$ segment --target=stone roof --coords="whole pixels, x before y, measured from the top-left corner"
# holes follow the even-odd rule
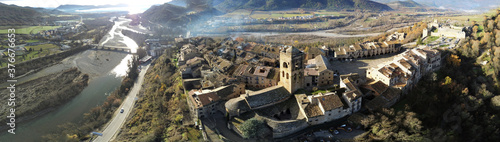
[[[303,53],[301,51],[294,47],[289,47],[286,49],[286,53],[290,53],[294,54],[299,53]]]
[[[339,97],[337,95],[333,94],[329,95],[327,95],[321,96],[317,98],[323,107],[325,111],[329,111],[343,106],[343,104]]]
[[[211,104],[220,100],[220,97],[214,92],[206,92],[198,90],[191,90],[188,94],[190,98],[194,105],[196,105],[197,108],[206,106]]]
[[[409,70],[412,70],[413,68],[413,66],[405,60],[404,59],[400,59],[398,62],[404,67]]]
[[[346,97],[350,100],[348,101],[352,101],[362,96],[360,95],[362,94],[357,94],[361,91],[355,90],[351,91],[349,91],[344,93],[345,96],[346,94]]]
[[[346,55],[345,47],[339,47],[341,48],[336,48],[335,50],[335,54],[339,56],[342,55]]]
[[[233,93],[234,87],[234,85],[228,85],[226,86],[222,86],[212,90],[212,91],[216,92],[219,97],[222,98],[226,98]]]
[[[375,95],[379,95],[386,91],[388,87],[388,86],[381,81],[375,81],[368,83],[362,86],[362,87],[370,90],[375,92]]]
[[[388,88],[385,92],[380,95],[382,96],[389,101],[393,101],[391,100],[398,98],[400,95],[401,91],[399,89],[393,88]]]
[[[308,118],[316,117],[319,116],[323,115],[323,113],[320,108],[318,104],[311,104],[307,105],[304,109],[304,110]]]
[[[313,75],[318,76],[319,74],[318,70],[314,68],[305,68],[304,71],[304,76],[309,76]]]
[[[269,74],[272,68],[273,67],[258,66],[255,68],[255,72],[254,70],[253,75],[264,77],[267,77]]]
[[[228,100],[225,104],[226,110],[231,114],[238,114],[240,112],[245,112],[250,110],[250,108],[245,100],[245,98],[243,97],[237,97],[239,98],[235,98]]]
[[[188,65],[192,65],[194,63],[200,62],[200,63],[204,61],[205,61],[205,59],[200,57],[194,57],[194,58],[187,60],[186,63]]]
[[[257,91],[251,93],[245,98],[251,109],[252,108],[256,108],[274,103],[281,101],[282,101],[290,96],[289,92],[282,86],[281,85],[277,85],[277,86],[270,87]]]
[[[209,92],[211,93],[207,93],[198,95],[196,96],[198,97],[200,101],[202,106],[205,106],[217,101],[221,99],[220,98],[215,92]]]
[[[398,98],[399,98],[401,92],[399,89],[390,87],[392,88],[388,88],[384,93],[379,96],[375,97],[374,99],[370,101],[366,104],[366,108],[367,108],[372,111],[383,107],[387,107],[396,101],[394,100]]]
[[[314,60],[316,61],[316,65],[318,68],[318,72],[323,72],[321,71],[328,70],[333,71],[333,68],[326,57],[322,55],[317,55],[319,56],[316,56]]]

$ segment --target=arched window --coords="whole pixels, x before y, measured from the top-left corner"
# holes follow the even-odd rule
[[[285,77],[285,74],[283,70],[282,73],[282,77]]]
[[[286,62],[283,62],[283,68],[288,68],[288,66]]]
[[[289,79],[289,73],[286,74],[286,79]]]

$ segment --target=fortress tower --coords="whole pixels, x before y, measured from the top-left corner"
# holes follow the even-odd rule
[[[303,64],[304,58],[304,53],[297,49],[298,48],[290,47],[286,47],[280,51],[280,84],[284,86],[289,92],[291,94],[293,93],[304,86],[304,70],[303,72],[304,66],[304,62]]]

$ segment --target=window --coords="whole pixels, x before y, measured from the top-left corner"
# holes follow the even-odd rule
[[[285,77],[285,74],[283,70],[282,73],[282,77]]]
[[[283,62],[283,68],[288,68],[288,66],[286,62]]]
[[[286,74],[286,79],[289,79],[289,73]]]

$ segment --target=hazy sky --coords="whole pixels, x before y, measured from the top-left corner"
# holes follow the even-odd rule
[[[20,6],[41,7],[50,7],[54,8],[59,6],[60,5],[68,4],[87,5],[98,5],[117,4],[127,4],[131,6],[139,6],[141,7],[148,6],[148,7],[155,4],[162,4],[170,1],[172,0],[0,0],[0,2],[7,4],[14,4]]]

